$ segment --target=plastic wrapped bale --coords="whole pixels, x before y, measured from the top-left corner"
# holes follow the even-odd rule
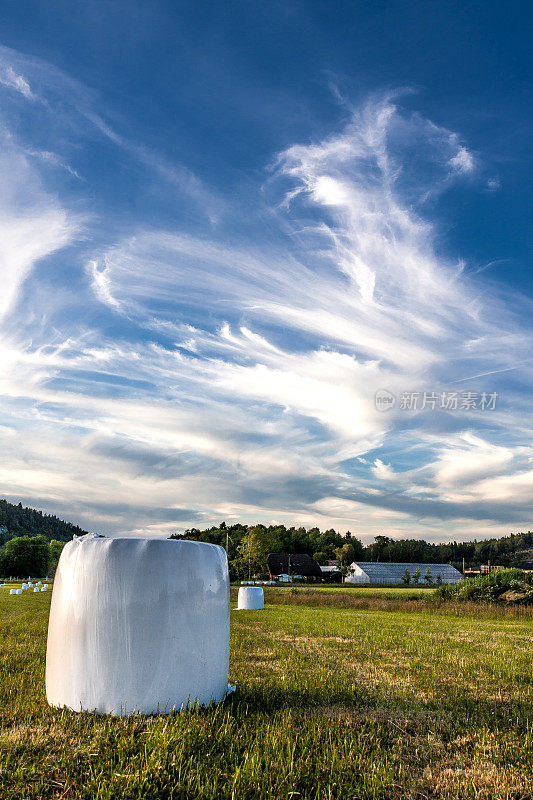
[[[16,589],[12,588],[10,590],[10,595],[12,595],[16,594]]]
[[[238,610],[259,610],[264,608],[264,593],[262,587],[251,586],[239,587],[238,598]]]
[[[228,689],[229,641],[229,579],[226,552],[220,547],[206,543],[172,540],[80,537],[67,544],[61,554],[53,585],[48,634],[46,670],[46,694],[50,705],[117,715],[163,713],[181,709],[196,703],[203,706],[223,700]]]
[[[33,590],[34,593],[39,593],[40,591],[39,587],[35,587]]]
[[[23,589],[19,588],[15,590],[15,594],[18,595],[22,595],[22,590]]]

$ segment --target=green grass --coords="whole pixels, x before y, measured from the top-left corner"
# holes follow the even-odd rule
[[[232,612],[232,648],[230,680],[238,685],[236,694],[222,706],[163,717],[116,719],[49,709],[44,696],[44,659],[49,594],[0,595],[0,796],[2,800],[40,798],[143,799],[170,798],[304,798],[380,798],[422,800],[427,798],[521,800],[533,797],[532,619],[503,608],[476,615],[443,606],[430,606],[415,598],[397,611],[398,598],[374,595],[374,602],[389,603],[393,610],[332,605],[335,592],[322,589],[292,596],[288,591],[265,592],[269,602],[262,612]]]

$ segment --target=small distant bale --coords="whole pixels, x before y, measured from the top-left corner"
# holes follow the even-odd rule
[[[248,586],[239,588],[238,599],[238,610],[260,610],[264,608],[264,592],[262,587],[254,586]]]

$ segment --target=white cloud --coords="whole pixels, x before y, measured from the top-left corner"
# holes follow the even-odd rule
[[[2,155],[0,159],[0,273],[2,289],[0,296],[0,320],[14,305],[18,291],[35,264],[40,260],[71,243],[80,230],[82,222],[80,218],[70,213],[51,195],[44,190],[38,176],[20,150],[12,143],[4,139]]]
[[[524,500],[524,496],[530,497],[533,489],[533,470],[529,469],[512,474],[493,477],[482,480],[473,487],[473,492],[482,500],[487,500],[519,504]]]
[[[9,65],[0,68],[0,84],[17,91],[27,99],[34,101],[35,97],[31,90],[29,83],[21,74],[17,74],[13,68]]]
[[[467,174],[474,170],[475,164],[472,154],[463,146],[459,146],[457,152],[449,161],[450,166],[458,173]]]
[[[452,438],[442,449],[435,466],[435,479],[439,487],[458,489],[480,478],[496,472],[501,472],[508,468],[513,458],[513,453],[512,449],[493,444],[484,440],[470,432],[466,432]]]
[[[374,464],[372,468],[372,473],[380,480],[391,481],[396,480],[397,476],[394,471],[389,464],[385,464],[381,459],[375,459]]]
[[[116,309],[120,309],[121,305],[119,301],[115,299],[111,293],[109,282],[107,275],[107,267],[99,265],[98,261],[94,260],[90,260],[87,265],[87,270],[92,282],[92,285],[96,295],[100,301]]]

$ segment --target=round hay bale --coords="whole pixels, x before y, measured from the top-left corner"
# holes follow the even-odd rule
[[[200,542],[146,539],[80,537],[67,544],[61,554],[53,586],[48,636],[46,671],[46,694],[50,705],[114,715],[145,714],[178,710],[193,704],[204,706],[225,699],[228,685],[229,643],[229,579],[226,554],[221,547]]]
[[[252,586],[248,586],[244,587],[240,587],[238,594],[238,610],[259,610],[264,608],[264,592],[262,587]]]

